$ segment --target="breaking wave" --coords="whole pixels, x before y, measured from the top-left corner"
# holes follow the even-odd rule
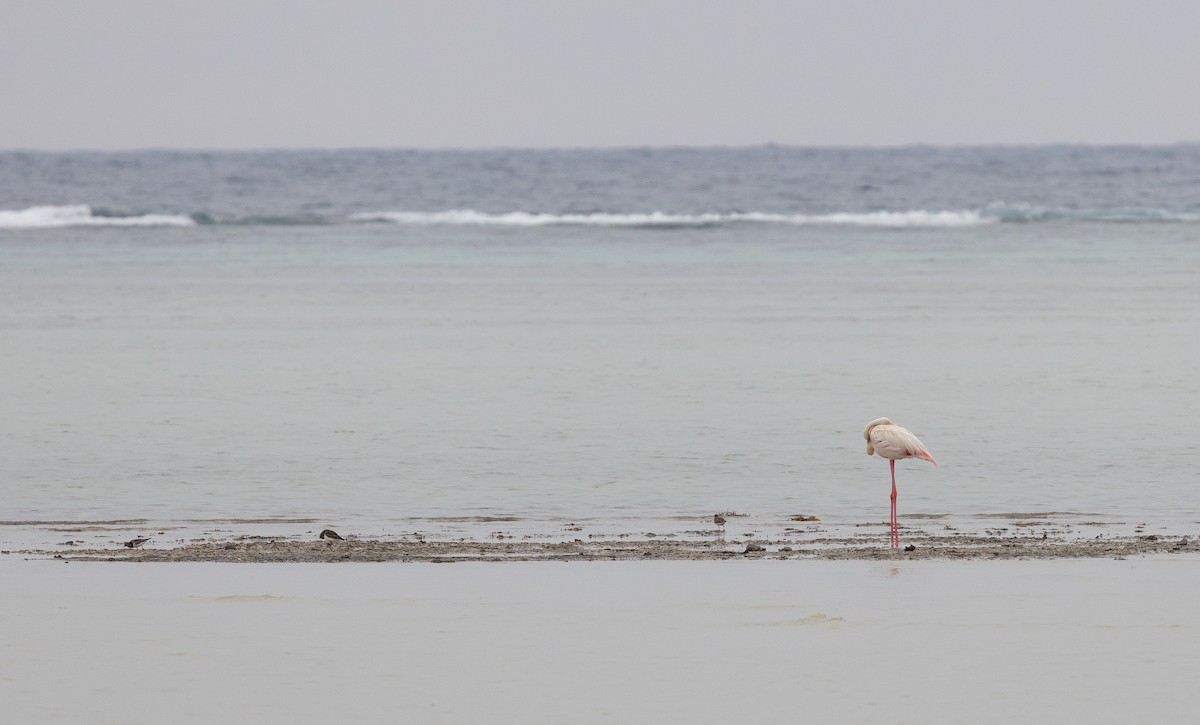
[[[930,211],[918,210],[898,212],[884,211],[860,213],[802,214],[784,214],[757,212],[674,214],[659,212],[624,214],[613,213],[561,214],[517,212],[487,213],[470,210],[449,210],[436,212],[390,211],[358,213],[350,216],[352,221],[371,222],[387,222],[405,225],[466,225],[527,227],[556,225],[610,227],[700,227],[747,223],[797,225],[833,225],[879,227],[968,227],[992,223],[999,220],[973,211]]]
[[[565,214],[520,212],[488,213],[465,209],[430,212],[412,211],[384,211],[353,214],[349,219],[358,222],[385,222],[403,225],[461,225],[518,227],[565,226],[673,228],[718,226],[738,224],[768,224],[802,226],[842,226],[888,228],[951,228],[974,227],[998,223],[1027,223],[1050,222],[1081,223],[1200,223],[1200,212],[1175,211],[1157,208],[1128,207],[1085,209],[1042,207],[1026,204],[995,203],[978,210],[841,212],[820,214],[790,214],[759,212],[676,214],[662,212]]]
[[[0,229],[28,229],[74,227],[189,227],[197,225],[304,225],[382,223],[410,226],[464,226],[521,228],[558,226],[661,229],[761,225],[893,228],[969,228],[994,224],[1069,223],[1200,223],[1200,211],[1174,211],[1165,209],[1129,207],[1074,209],[1017,204],[994,203],[977,210],[839,212],[818,214],[755,212],[708,212],[687,214],[660,212],[623,213],[609,212],[581,213],[541,213],[518,211],[493,213],[464,209],[437,211],[386,211],[316,214],[310,213],[261,215],[215,218],[205,211],[188,215],[153,213],[145,214],[120,213],[84,205],[46,205],[17,210],[0,210]]]
[[[197,223],[190,216],[162,214],[131,215],[127,216],[103,213],[96,213],[89,205],[67,205],[63,206],[37,206],[19,210],[0,210],[0,228],[42,228],[112,226],[148,227],[153,226],[193,226]]]

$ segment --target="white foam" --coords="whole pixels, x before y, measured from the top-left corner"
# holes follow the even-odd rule
[[[840,213],[794,217],[792,223],[826,224],[879,227],[968,227],[994,223],[998,220],[975,211],[936,211],[912,210],[899,212],[884,211],[864,213]]]
[[[917,210],[898,212],[839,213],[814,215],[753,212],[685,214],[672,214],[661,212],[622,214],[612,213],[566,214],[533,213],[523,212],[487,213],[470,210],[448,210],[435,212],[397,211],[368,212],[351,215],[352,221],[382,221],[405,225],[464,225],[525,227],[559,225],[627,227],[655,227],[706,226],[741,223],[804,225],[831,225],[885,227],[955,227],[976,226],[997,221],[995,217],[985,216],[975,211],[931,211]]]
[[[100,216],[94,215],[89,205],[65,205],[63,206],[37,206],[19,210],[0,210],[0,228],[44,228],[98,226],[193,226],[197,223],[188,216],[161,214],[149,214],[134,216]]]
[[[726,215],[712,214],[688,215],[668,214],[660,212],[633,214],[598,213],[586,214],[560,214],[513,212],[495,214],[479,212],[472,210],[450,210],[437,212],[371,212],[352,215],[351,219],[357,221],[385,221],[399,224],[420,225],[546,226],[551,225],[605,226],[624,227],[653,226],[703,226],[727,221]]]

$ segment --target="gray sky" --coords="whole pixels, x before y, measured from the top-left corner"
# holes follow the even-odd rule
[[[516,147],[745,144],[854,145],[1087,142],[1156,143],[1200,140],[1200,2],[1159,0],[854,1],[680,0],[391,0],[125,0],[89,1],[7,0],[0,6],[0,148],[283,147]]]

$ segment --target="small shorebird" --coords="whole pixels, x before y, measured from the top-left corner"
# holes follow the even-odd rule
[[[717,526],[723,536],[724,533],[724,527],[726,523],[726,519],[720,514],[714,514],[713,519],[713,523]]]
[[[135,538],[131,540],[124,543],[124,546],[128,548],[137,548],[141,547],[151,539],[147,537],[145,538]]]
[[[895,460],[913,457],[921,458],[937,465],[936,460],[917,437],[910,431],[902,427],[894,425],[888,418],[879,418],[868,423],[864,431],[864,438],[867,442],[867,455],[877,454],[889,460],[892,480],[890,529],[890,543],[893,548],[897,548],[899,544],[897,513],[897,492],[895,478]]]
[[[320,533],[319,537],[320,539],[345,541],[343,540],[345,539],[336,532],[331,529],[325,529]]]

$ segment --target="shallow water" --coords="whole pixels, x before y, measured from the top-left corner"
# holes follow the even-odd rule
[[[428,723],[758,721],[945,723],[1075,722],[1189,722],[1195,710],[1194,653],[1200,642],[1200,617],[1195,606],[1198,558],[1177,557],[1131,561],[1003,562],[670,562],[342,565],[221,565],[24,562],[0,557],[0,608],[13,625],[0,643],[0,689],[9,717],[36,722],[158,723],[168,710],[176,723],[414,720]]]
[[[7,351],[0,359],[6,521],[148,519],[155,525],[194,519],[302,518],[379,532],[417,526],[426,517],[511,516],[523,521],[626,520],[657,520],[733,511],[782,520],[798,512],[847,523],[885,518],[889,484],[886,461],[865,455],[861,426],[882,414],[916,431],[941,464],[899,463],[900,513],[1078,512],[1117,521],[1200,521],[1195,489],[1200,463],[1186,401],[1198,399],[1196,315],[1200,308],[1198,225],[1132,224],[989,225],[960,229],[787,228],[776,226],[657,229],[341,226],[43,230],[0,233],[0,321]]]
[[[718,511],[745,514],[748,526],[780,526],[797,513],[846,527],[887,517],[887,463],[866,456],[860,430],[871,419],[885,415],[919,434],[941,464],[899,464],[900,514],[945,514],[962,526],[982,515],[1058,512],[1124,526],[1147,522],[1189,531],[1200,522],[1200,450],[1192,430],[1200,303],[1200,146],[962,149],[643,149],[547,152],[0,153],[0,444],[0,479],[5,487],[0,545],[26,540],[30,521],[137,521],[113,526],[114,541],[161,530],[177,536],[302,535],[329,525],[365,535],[558,536],[568,523],[688,536]],[[68,533],[38,530],[41,544]]]

